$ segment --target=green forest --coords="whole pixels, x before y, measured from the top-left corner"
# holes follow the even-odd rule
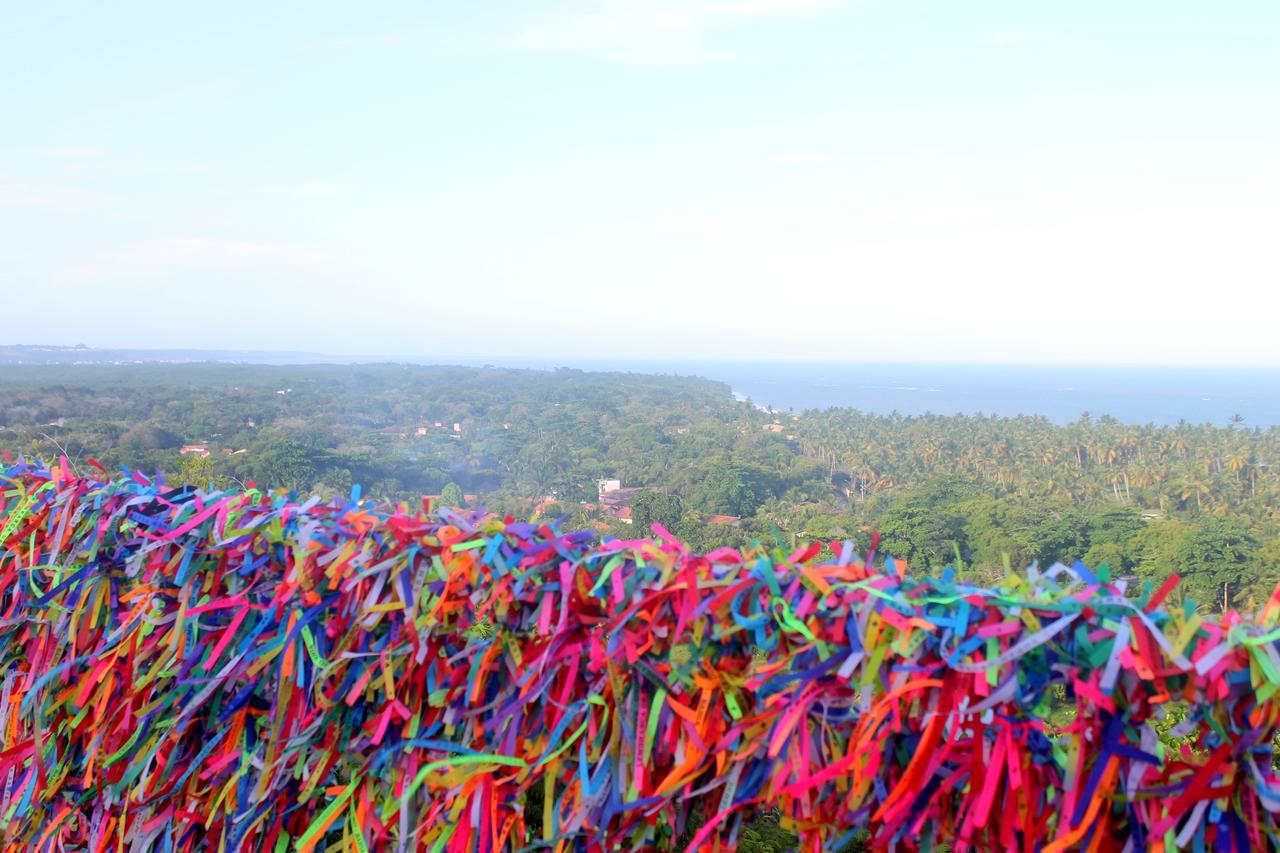
[[[84,474],[91,458],[111,471],[124,467],[161,472],[168,482],[227,488],[247,485],[346,495],[359,483],[365,498],[416,503],[423,495],[521,517],[555,518],[611,536],[640,537],[656,522],[701,550],[756,541],[788,546],[850,538],[866,549],[873,531],[881,533],[880,551],[904,560],[917,572],[950,567],[985,583],[1029,564],[1080,559],[1141,583],[1180,573],[1184,592],[1206,609],[1259,607],[1280,575],[1280,480],[1273,466],[1280,457],[1280,430],[1244,425],[1135,425],[1087,415],[1063,427],[1040,417],[874,415],[851,409],[774,413],[735,399],[727,385],[699,378],[639,374],[384,365],[283,367],[235,364],[140,364],[136,365],[7,366],[0,378],[0,448],[12,456],[67,457]]]

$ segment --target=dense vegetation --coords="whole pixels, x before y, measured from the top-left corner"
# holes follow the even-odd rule
[[[406,501],[428,493],[457,504],[471,494],[490,508],[519,515],[568,515],[572,522],[622,536],[658,522],[700,548],[758,540],[792,543],[850,537],[867,546],[872,529],[883,532],[881,549],[929,570],[949,565],[990,578],[1011,565],[1080,558],[1144,580],[1182,573],[1189,593],[1208,606],[1251,606],[1271,591],[1280,561],[1280,480],[1272,466],[1280,457],[1280,430],[1199,425],[1138,426],[1085,416],[1064,428],[1037,417],[871,415],[848,409],[778,416],[734,399],[726,385],[701,379],[661,376],[386,365],[294,367],[144,364],[133,366],[14,366],[0,374],[0,449],[48,457],[63,452],[82,467],[91,456],[104,465],[160,470],[171,480],[228,484],[248,482],[345,493],[359,482],[367,496]],[[640,490],[630,502],[633,527],[597,501],[597,479],[616,479]],[[194,443],[206,446],[209,456],[179,450]]]

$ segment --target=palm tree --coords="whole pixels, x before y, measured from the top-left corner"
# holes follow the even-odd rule
[[[1193,474],[1184,478],[1180,485],[1180,499],[1185,502],[1194,495],[1198,511],[1204,511],[1204,496],[1210,487],[1203,479]]]
[[[1249,459],[1243,452],[1237,451],[1228,457],[1226,461],[1227,467],[1235,473],[1238,486],[1242,484],[1242,479],[1241,472],[1245,470],[1249,465]]]

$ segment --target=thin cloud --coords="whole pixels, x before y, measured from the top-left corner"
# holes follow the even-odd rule
[[[835,156],[817,153],[792,153],[768,156],[751,162],[752,165],[811,165],[832,163],[838,160]]]
[[[305,267],[318,269],[325,267],[325,259],[318,253],[285,245],[260,242],[189,237],[139,242],[104,254],[84,263],[65,269],[60,277],[66,280],[96,280],[141,277],[182,269],[218,267],[233,265]]]
[[[723,56],[706,47],[702,41],[703,31],[713,26],[755,19],[819,12],[837,6],[837,0],[660,0],[598,0],[564,14],[536,23],[517,34],[512,41],[513,46],[534,50],[555,50],[585,53],[620,62],[662,63],[703,61]]]
[[[37,149],[35,153],[43,157],[65,160],[81,160],[101,157],[105,152],[101,148],[91,145],[63,145],[61,146],[53,146]]]
[[[1005,46],[1025,43],[1031,41],[1035,38],[1035,34],[1026,31],[1016,30],[1005,30],[989,33],[984,39],[984,43],[989,45],[998,46]]]
[[[298,184],[266,187],[261,191],[268,194],[288,196],[300,198],[316,198],[337,195],[344,189],[338,185],[322,182],[303,182]]]
[[[102,194],[95,191],[74,187],[51,185],[37,185],[6,183],[0,183],[0,208],[31,208],[63,211],[87,209],[98,205],[104,200]]]

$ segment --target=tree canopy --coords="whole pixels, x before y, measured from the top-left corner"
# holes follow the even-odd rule
[[[950,565],[976,577],[997,578],[1005,566],[1082,559],[1144,582],[1178,571],[1197,600],[1215,607],[1257,604],[1270,592],[1280,563],[1280,428],[1136,425],[1087,416],[1061,427],[1039,417],[875,415],[844,408],[780,415],[735,399],[725,384],[690,377],[401,365],[303,366],[145,364],[113,366],[12,366],[0,376],[0,449],[50,457],[67,452],[73,465],[132,466],[203,486],[235,483],[345,494],[358,482],[366,496],[395,502],[440,493],[444,504],[459,505],[473,492],[484,507],[519,516],[554,513],[606,535],[632,535],[657,522],[699,548],[777,541],[798,545],[854,536],[864,549],[878,529],[881,549],[927,571]],[[633,493],[630,526],[612,506],[599,502],[596,483],[614,478]],[[202,445],[208,453],[178,453],[188,444]]]

